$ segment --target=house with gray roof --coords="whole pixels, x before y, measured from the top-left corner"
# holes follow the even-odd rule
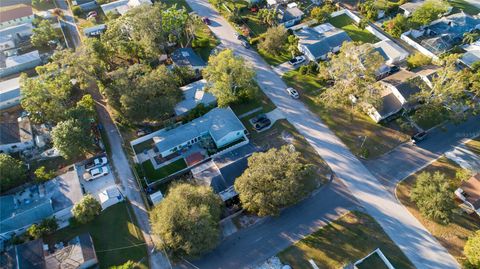
[[[474,43],[463,46],[463,49],[466,51],[459,60],[462,63],[468,67],[471,68],[475,65],[473,64],[478,64],[480,61],[480,39],[475,42]]]
[[[396,114],[403,108],[402,104],[391,90],[387,88],[382,93],[381,100],[380,104],[372,105],[368,110],[368,114],[375,122],[379,122],[387,119],[392,116]]]
[[[43,239],[37,239],[30,241],[17,245],[15,245],[10,249],[0,254],[0,268],[9,269],[46,269],[46,265],[44,256]]]
[[[248,140],[245,134],[247,130],[231,109],[228,107],[226,108],[214,108],[202,116],[178,127],[171,129],[164,129],[154,135],[153,139],[156,148],[162,157],[168,156],[184,148],[201,141],[203,138],[208,137],[212,139],[216,147],[220,148],[242,139]]]
[[[123,15],[131,9],[137,7],[141,5],[152,5],[152,1],[150,0],[120,0],[112,2],[101,5],[101,8],[104,13],[104,14],[111,13]]]
[[[278,14],[278,22],[279,24],[283,24],[286,28],[293,26],[301,21],[302,17],[304,16],[304,12],[300,10],[296,4],[297,3],[291,3],[286,6],[286,7],[282,5],[277,7]]]
[[[38,50],[35,50],[24,54],[7,57],[3,52],[0,52],[0,77],[4,77],[24,71],[28,69],[34,68],[42,63],[42,61]]]
[[[7,51],[15,49],[20,44],[23,42],[27,42],[32,34],[33,27],[32,23],[25,23],[23,24],[17,25],[5,28],[0,30],[0,51]]]
[[[0,115],[0,153],[10,153],[21,152],[27,149],[33,148],[35,146],[34,141],[34,136],[32,130],[31,124],[29,118],[21,115],[22,113],[19,109],[12,111],[6,111]]]
[[[328,57],[328,54],[338,52],[344,42],[349,42],[352,40],[345,31],[335,27],[329,23],[325,23],[314,27],[307,27],[299,30],[294,33],[299,39],[298,46],[299,51],[309,58],[311,61],[324,60]]]
[[[183,93],[183,100],[176,105],[174,109],[177,116],[180,116],[197,107],[197,105],[201,104],[205,106],[209,106],[216,103],[216,97],[211,93],[206,91],[207,81],[203,79],[198,81],[197,81],[187,85],[180,88]]]
[[[0,82],[0,110],[1,110],[15,106],[20,104],[20,97],[21,99],[20,90],[20,85],[19,83],[20,77],[16,77],[5,81]]]
[[[192,48],[179,48],[172,53],[170,57],[172,61],[174,66],[183,67],[188,67],[195,71],[198,75],[200,75],[200,71],[205,68],[207,64],[205,62],[198,54],[196,54]]]

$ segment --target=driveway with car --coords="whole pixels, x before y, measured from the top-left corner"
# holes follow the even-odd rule
[[[197,14],[208,17],[214,22],[210,28],[226,47],[233,49],[237,55],[244,57],[255,69],[257,82],[265,93],[295,127],[306,139],[331,168],[348,189],[351,194],[355,197],[370,215],[376,219],[385,231],[402,250],[417,268],[458,268],[459,266],[456,261],[438,241],[398,202],[349,150],[320,119],[301,102],[290,97],[285,91],[287,87],[282,80],[256,52],[242,48],[233,34],[234,30],[222,16],[205,0],[187,0],[187,2]],[[247,247],[234,244],[220,250],[231,249],[230,253],[236,257],[225,257],[226,253],[216,251],[205,258],[211,257],[210,266],[202,266],[206,268],[215,268],[236,267],[235,263],[241,263],[253,255],[257,257],[267,250],[270,254],[272,246],[259,248],[258,241],[250,241]],[[311,225],[303,215],[298,214],[295,227],[284,227],[284,233],[290,233],[291,229],[301,226],[310,228],[310,232],[314,231],[316,227]],[[272,242],[274,238],[258,232],[255,236],[260,241]],[[314,210],[322,210],[322,205]],[[316,217],[322,217],[321,211]],[[289,241],[290,245],[296,239]],[[282,214],[281,219],[286,216]],[[233,251],[239,253],[235,255]],[[240,258],[238,254],[243,254]]]
[[[298,69],[300,67],[309,63],[309,61],[306,57],[305,61],[301,62],[297,64],[293,65],[288,61],[285,62],[275,67],[273,67],[273,69],[277,75],[278,74],[281,77],[286,73],[292,70]]]

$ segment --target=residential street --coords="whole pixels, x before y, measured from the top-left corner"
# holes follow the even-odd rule
[[[62,10],[64,15],[64,19],[59,19],[60,21],[61,26],[63,29],[65,33],[65,35],[68,35],[68,39],[67,44],[69,48],[73,48],[74,49],[79,46],[80,46],[81,42],[77,27],[76,27],[74,18],[68,6],[68,3],[64,0],[55,0],[55,5]],[[72,44],[69,43],[74,43]]]
[[[294,242],[315,231],[329,222],[339,217],[350,210],[359,209],[356,202],[348,192],[343,184],[339,181],[334,181],[322,188],[313,196],[308,198],[297,205],[284,210],[280,216],[264,219],[262,223],[245,229],[240,230],[236,233],[228,237],[213,251],[199,260],[189,261],[199,268],[245,268],[250,265],[262,262],[293,243]],[[182,264],[177,268],[190,268],[188,265]]]
[[[122,139],[106,108],[106,104],[103,100],[102,96],[96,91],[91,93],[95,100],[99,119],[107,134],[111,149],[112,164],[116,173],[116,177],[120,180],[123,194],[129,199],[137,219],[139,227],[142,231],[144,237],[147,244],[148,253],[150,256],[150,268],[154,269],[159,268],[171,268],[170,263],[161,252],[153,252],[155,248],[151,233],[151,228],[149,220],[149,216],[140,193],[140,190],[132,172],[127,157],[124,152],[122,146]]]
[[[383,183],[390,192],[393,193],[397,183],[401,180],[440,157],[444,153],[452,149],[456,146],[475,136],[480,135],[480,116],[477,115],[458,125],[452,124],[448,124],[445,131],[437,128],[428,133],[428,137],[417,146],[413,146],[409,143],[404,144],[396,148],[392,151],[378,158],[365,161],[362,162],[378,180]]]
[[[187,0],[192,9],[201,16],[208,16],[212,23],[210,27],[226,48],[230,48],[250,62],[257,72],[257,80],[261,88],[273,102],[285,115],[288,121],[293,124],[329,165],[340,180],[344,182],[350,193],[356,198],[369,214],[375,218],[386,232],[401,249],[417,268],[459,268],[458,263],[407,210],[400,204],[349,150],[302,102],[290,98],[285,91],[286,85],[281,79],[263,60],[256,52],[243,48],[233,34],[234,30],[224,18],[220,16],[206,0]],[[230,264],[219,264],[216,268],[229,268]],[[298,225],[302,225],[300,219]],[[284,218],[283,214],[280,218]]]

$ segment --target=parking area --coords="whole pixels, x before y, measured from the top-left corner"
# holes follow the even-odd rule
[[[100,201],[103,209],[104,209],[123,200],[123,195],[121,195],[120,190],[115,182],[115,177],[112,171],[109,163],[102,165],[95,166],[88,168],[90,163],[96,159],[106,157],[106,155],[99,155],[76,164],[76,168],[82,189],[85,194],[90,194]],[[93,179],[90,179],[92,176],[89,170],[94,169],[102,166],[102,169],[106,169],[108,172],[108,174],[97,177]]]

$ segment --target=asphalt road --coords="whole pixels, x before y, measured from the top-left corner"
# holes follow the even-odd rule
[[[189,261],[198,268],[245,268],[251,265],[260,263],[273,256],[296,241],[313,232],[331,221],[336,219],[350,210],[359,209],[355,200],[346,190],[345,186],[339,181],[333,181],[322,188],[313,195],[300,203],[283,211],[279,217],[272,217],[264,219],[261,223],[245,229],[240,230],[227,238],[213,251],[200,259]],[[185,264],[181,264],[176,268],[193,268]]]
[[[285,93],[286,85],[281,79],[264,61],[256,52],[243,48],[233,34],[234,30],[224,18],[220,16],[206,0],[186,0],[192,9],[201,16],[208,16],[212,22],[210,28],[221,41],[224,47],[233,49],[237,55],[244,57],[252,66],[255,70],[257,75],[256,79],[263,91],[284,114],[289,122],[293,124],[328,164],[348,189],[350,193],[354,196],[371,216],[375,218],[389,236],[402,250],[417,268],[459,268],[458,263],[447,251],[395,198],[367,169],[329,129],[325,124],[300,101],[292,99]],[[240,246],[235,249],[241,253],[246,253],[248,248]],[[299,223],[301,223],[302,216],[299,216]],[[225,265],[210,268],[221,268]],[[249,247],[255,246],[254,242]]]
[[[63,11],[63,19],[59,19],[60,21],[61,26],[64,31],[65,35],[67,35],[67,46],[74,49],[81,45],[81,40],[79,35],[77,26],[76,26],[74,18],[69,8],[68,3],[64,0],[55,0],[55,5]]]
[[[437,128],[428,132],[427,138],[416,146],[414,146],[409,143],[405,143],[386,154],[374,159],[363,161],[364,164],[377,179],[392,193],[394,193],[395,185],[401,180],[437,159],[444,153],[463,143],[469,139],[480,135],[480,116],[477,115],[472,117],[468,120],[459,124],[448,124],[444,130]]]

